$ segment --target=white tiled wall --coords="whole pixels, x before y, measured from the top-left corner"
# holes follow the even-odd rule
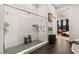
[[[4,12],[3,14],[4,10],[3,5],[0,5],[0,53],[3,53],[3,24],[4,16]]]
[[[32,36],[32,40],[36,40],[39,39],[45,41],[47,40],[47,16],[46,18],[47,14],[46,15],[47,11],[47,5],[39,5],[38,9],[36,6],[32,5],[10,5],[12,6],[26,10],[27,10],[40,15],[44,17],[42,17],[38,16],[26,13],[22,11],[9,7],[5,6],[5,21],[6,21],[10,24],[8,28],[8,31],[5,35],[5,44],[6,48],[7,48],[21,44],[23,44],[24,40],[25,39],[23,39],[25,35],[31,34]],[[37,24],[42,27],[42,28],[43,29],[38,32],[34,31],[32,27],[33,24]],[[44,28],[43,27],[44,25]],[[43,31],[44,30],[44,33]]]

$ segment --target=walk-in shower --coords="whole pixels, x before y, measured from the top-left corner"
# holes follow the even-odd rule
[[[47,41],[47,18],[43,16],[33,13],[27,10],[24,10],[18,7],[17,6],[21,6],[22,5],[18,5],[14,6],[16,5],[4,5],[5,16],[4,25],[4,53],[9,53],[14,54],[19,53],[27,49],[31,49],[30,48],[46,41]],[[29,44],[29,41],[26,45],[24,42],[24,36],[27,40],[28,35],[30,35],[32,43],[31,41]]]

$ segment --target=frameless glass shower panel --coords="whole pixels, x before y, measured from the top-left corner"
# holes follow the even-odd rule
[[[5,6],[5,16],[4,25],[5,23],[4,29],[4,33],[5,31],[4,36],[4,44],[5,42],[4,48],[4,52],[7,53],[14,54],[20,52],[22,52],[24,50],[34,46],[42,42],[43,41],[39,40],[39,21],[38,21],[40,17],[38,18],[39,17],[35,15],[30,13],[25,12],[21,10],[17,10],[17,9],[11,7]],[[25,37],[27,41],[29,34],[30,36],[30,37],[32,41],[32,42],[29,43],[29,41],[26,45],[25,43],[25,39],[24,39]]]
[[[39,17],[39,39],[43,41],[47,41],[47,36],[48,38],[47,32],[48,34],[47,27],[47,19],[45,17],[41,17],[40,19]]]

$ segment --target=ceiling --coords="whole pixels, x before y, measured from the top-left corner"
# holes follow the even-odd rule
[[[53,4],[53,6],[57,9],[68,6],[70,4]],[[34,4],[33,5],[38,8],[39,6],[40,5],[42,4]]]
[[[70,4],[53,4],[53,6],[57,9],[68,6]]]
[[[67,6],[69,4],[53,4],[53,5],[56,9],[60,9],[59,8]],[[33,4],[34,6],[39,7],[40,4]]]

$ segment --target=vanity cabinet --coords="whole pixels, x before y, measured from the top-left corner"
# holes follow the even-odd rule
[[[48,35],[48,38],[49,44],[52,44],[56,42],[56,35],[55,34],[52,34]]]

